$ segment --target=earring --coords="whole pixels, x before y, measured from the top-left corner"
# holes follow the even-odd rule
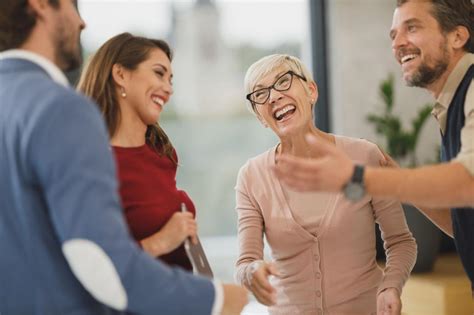
[[[127,95],[123,87],[121,89],[121,96],[124,98],[126,98]]]

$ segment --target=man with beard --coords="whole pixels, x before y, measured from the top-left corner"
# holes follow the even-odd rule
[[[275,171],[280,178],[290,186],[298,190],[343,191],[348,199],[358,201],[365,193],[379,197],[391,197],[427,208],[422,210],[432,221],[449,234],[454,234],[455,242],[463,264],[472,284],[474,283],[474,190],[474,83],[474,3],[470,0],[398,0],[390,33],[394,56],[401,66],[404,79],[408,85],[425,88],[435,97],[436,103],[432,112],[440,126],[442,142],[442,164],[411,169],[365,167],[361,165],[354,165],[344,153],[334,147],[317,142],[311,138],[306,139],[321,156],[317,159],[302,159],[285,156],[280,157]],[[385,164],[393,164],[387,155]],[[453,207],[450,212],[439,208]]]
[[[0,314],[123,314],[127,312],[140,314],[239,314],[248,299],[244,288],[232,285],[224,285],[165,266],[141,250],[130,238],[119,202],[114,162],[109,147],[106,129],[96,106],[70,88],[62,71],[75,69],[81,62],[79,39],[81,31],[85,26],[77,11],[75,0],[1,0],[0,5],[0,135],[0,247],[2,251],[0,262]]]

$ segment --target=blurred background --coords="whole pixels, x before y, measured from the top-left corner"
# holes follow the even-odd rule
[[[387,139],[376,134],[374,126],[368,122],[367,115],[383,113],[385,106],[378,86],[393,74],[394,106],[393,112],[407,129],[422,107],[433,100],[425,90],[406,87],[402,81],[399,67],[392,55],[389,35],[395,0],[152,0],[78,0],[79,11],[88,25],[81,38],[85,59],[109,38],[124,31],[167,40],[173,48],[174,94],[162,115],[160,122],[175,146],[179,156],[178,186],[188,192],[196,205],[199,231],[211,264],[217,277],[225,281],[233,281],[234,265],[238,254],[234,187],[239,168],[250,158],[266,150],[277,143],[276,137],[267,129],[263,128],[246,107],[242,80],[248,67],[259,58],[272,53],[286,53],[297,56],[313,71],[320,93],[315,114],[317,124],[321,129],[338,134],[367,139],[385,147]],[[418,144],[413,153],[418,164],[433,163],[438,157],[439,130],[434,119],[429,118],[420,131]],[[423,304],[425,294],[430,305],[430,299],[444,299],[451,294],[459,295],[458,291],[430,291],[423,286],[424,295],[404,301],[405,308],[412,306],[413,311],[405,314],[465,314],[473,313],[463,306],[460,311],[436,306],[437,313],[416,307]],[[420,281],[434,281],[437,268],[435,264],[440,248],[442,252],[452,252],[454,248],[450,240],[435,229],[430,235],[435,247],[434,253]],[[455,253],[449,253],[446,270],[458,270],[460,266]],[[246,314],[266,313],[264,308],[255,305]],[[455,287],[465,286],[461,270],[460,281]],[[77,74],[71,74],[72,82],[77,78]],[[382,264],[384,255],[379,255]]]

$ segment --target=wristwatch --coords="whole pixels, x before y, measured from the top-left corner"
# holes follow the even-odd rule
[[[349,182],[344,186],[343,191],[346,198],[351,201],[359,201],[365,194],[365,188],[363,179],[364,179],[364,165],[355,165],[354,168],[353,174]]]

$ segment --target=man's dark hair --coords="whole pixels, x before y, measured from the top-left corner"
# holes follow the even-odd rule
[[[17,48],[23,44],[27,39],[36,23],[36,15],[28,4],[28,0],[0,0],[0,51]],[[59,8],[59,0],[49,0],[48,2],[55,8]]]
[[[430,0],[433,7],[432,15],[436,19],[440,26],[442,31],[446,33],[453,31],[458,26],[462,26],[466,27],[469,33],[469,37],[463,48],[467,51],[473,53],[474,51],[474,5],[472,0]],[[397,7],[399,7],[412,0],[397,0]]]

